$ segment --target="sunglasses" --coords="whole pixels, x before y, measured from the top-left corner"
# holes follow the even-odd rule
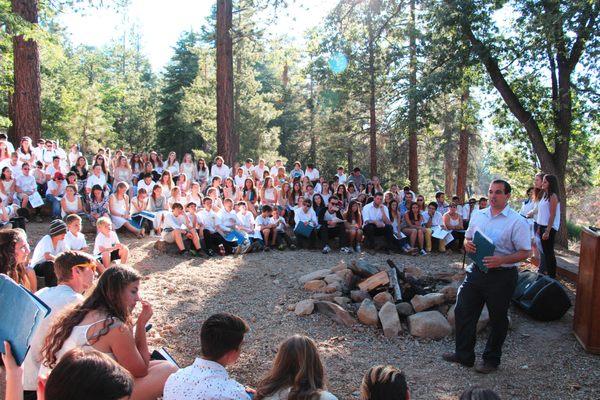
[[[89,262],[90,263],[79,264],[74,266],[74,267],[82,269],[83,267],[83,269],[87,268],[93,270],[91,271],[96,272],[96,267],[97,267],[95,263]]]

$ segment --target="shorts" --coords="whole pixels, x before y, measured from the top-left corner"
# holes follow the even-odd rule
[[[113,261],[120,260],[119,250],[117,248],[110,253],[110,261]],[[97,258],[98,262],[102,262],[102,257],[100,254]]]

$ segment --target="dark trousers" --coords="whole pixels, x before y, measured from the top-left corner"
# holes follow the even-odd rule
[[[324,245],[328,244],[329,239],[337,237],[339,238],[339,243],[340,247],[347,247],[348,239],[344,224],[340,223],[335,226],[331,227],[324,225],[319,229],[319,234],[322,241]]]
[[[463,247],[463,243],[465,238],[465,231],[463,230],[452,230],[452,234],[454,238],[454,239],[450,244],[451,249],[455,251],[459,250]]]
[[[299,247],[303,249],[307,249],[314,248],[316,244],[317,238],[317,236],[316,229],[313,229],[310,235],[310,237],[305,237],[301,235],[296,235],[296,238],[298,246]]]
[[[393,229],[392,225],[385,225],[384,227],[380,228],[373,224],[366,224],[363,229],[365,239],[367,246],[371,248],[374,247],[374,238],[377,236],[384,236],[385,238],[386,244],[388,247],[390,249],[394,247],[394,242]]]
[[[219,252],[219,245],[223,245],[225,249],[225,252],[231,254],[234,247],[234,243],[228,241],[223,238],[218,232],[212,233],[208,230],[206,228],[203,232],[205,242],[207,247],[217,253]]]
[[[276,240],[278,245],[284,244],[288,247],[290,247],[293,243],[293,242],[289,235],[284,231],[278,231]]]
[[[37,400],[37,391],[23,391],[23,400]]]
[[[556,258],[554,250],[554,246],[555,238],[557,231],[550,227],[549,237],[546,241],[541,237],[548,228],[547,226],[538,225],[540,232],[540,236],[542,247],[543,252],[542,257],[544,259],[540,266],[540,271],[538,272],[545,273],[550,277],[554,279],[556,278],[556,269],[557,265]]]
[[[481,272],[475,265],[470,266],[465,279],[459,289],[455,311],[456,343],[456,356],[464,363],[471,364],[475,361],[476,326],[484,305],[487,304],[490,320],[489,325],[491,329],[482,358],[485,362],[495,366],[499,366],[502,352],[502,346],[506,337],[509,323],[507,315],[512,295],[516,286],[518,274],[517,268],[504,269],[500,268],[490,270],[486,273]]]
[[[57,286],[57,278],[54,271],[54,261],[44,261],[34,266],[34,270],[37,276],[44,277],[46,287],[52,287]]]

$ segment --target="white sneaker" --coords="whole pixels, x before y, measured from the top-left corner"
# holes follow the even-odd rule
[[[249,242],[247,242],[241,246],[242,248],[241,253],[244,254],[248,253],[252,246]]]
[[[346,247],[342,247],[340,250],[340,252],[345,253],[347,254],[352,252],[352,250],[350,248]]]
[[[322,251],[323,254],[328,254],[331,250],[331,248],[327,245],[325,245]]]
[[[420,252],[421,255],[427,255],[427,252],[423,249],[421,249]]]
[[[358,243],[355,247],[355,251],[358,253],[361,253],[362,251],[361,247]]]

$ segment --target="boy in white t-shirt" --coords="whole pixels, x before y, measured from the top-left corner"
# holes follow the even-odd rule
[[[67,245],[69,249],[78,251],[89,252],[90,249],[86,241],[85,236],[81,233],[82,225],[82,220],[80,216],[76,214],[69,214],[65,219],[67,226],[67,232],[64,240]]]
[[[261,214],[257,216],[255,222],[261,233],[264,241],[264,251],[269,251],[271,246],[275,246],[277,238],[277,229],[276,231],[277,224],[271,216],[272,214],[272,207],[268,205],[264,205],[261,210]]]
[[[94,255],[99,256],[102,266],[98,268],[100,273],[104,273],[104,270],[110,267],[112,261],[121,260],[122,263],[126,263],[129,255],[129,251],[128,247],[120,242],[116,232],[112,230],[112,220],[108,217],[100,217],[96,222],[97,234],[94,247]]]

